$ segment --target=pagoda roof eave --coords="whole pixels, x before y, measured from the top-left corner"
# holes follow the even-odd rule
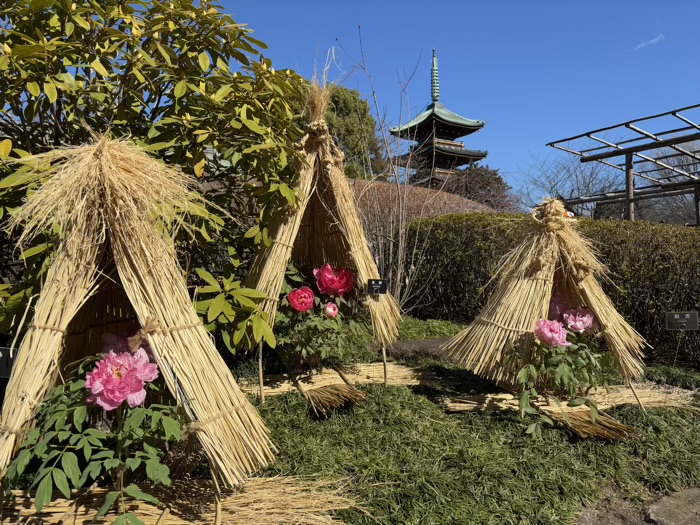
[[[460,159],[464,160],[464,163],[482,160],[488,156],[488,151],[478,150],[461,149],[457,150],[453,148],[441,147],[436,145],[435,150],[436,152],[445,154],[456,159]],[[392,160],[394,160],[404,164],[409,161],[413,157],[422,157],[421,151],[414,151],[392,157]]]
[[[479,160],[483,159],[487,157],[488,153],[487,151],[448,147],[436,144],[434,146],[435,151],[441,153],[451,156],[472,160]]]
[[[447,109],[444,105],[439,102],[435,102],[428,105],[424,111],[405,124],[400,126],[393,127],[388,130],[395,136],[403,136],[410,135],[410,132],[427,124],[432,120],[437,120],[442,122],[465,130],[464,136],[480,129],[485,126],[485,121],[468,119],[457,114]]]

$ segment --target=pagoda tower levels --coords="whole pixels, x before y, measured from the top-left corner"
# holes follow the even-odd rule
[[[424,111],[407,123],[389,130],[394,136],[416,142],[407,153],[401,156],[399,160],[411,171],[410,179],[413,184],[428,186],[440,186],[450,177],[459,174],[459,168],[483,159],[488,155],[486,151],[465,149],[463,142],[456,142],[457,138],[469,135],[482,129],[486,125],[484,121],[467,119],[449,110],[439,101],[440,93],[437,56],[433,48],[431,75],[431,102]]]

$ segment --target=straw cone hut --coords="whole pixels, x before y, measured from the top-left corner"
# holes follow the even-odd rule
[[[297,201],[294,205],[284,202],[278,209],[270,227],[271,244],[257,252],[244,285],[264,292],[267,296],[260,308],[267,313],[270,326],[274,325],[275,316],[288,262],[293,261],[301,268],[316,268],[326,263],[354,270],[359,289],[366,289],[368,279],[380,279],[377,266],[368,246],[356,206],[353,193],[344,174],[343,155],[330,135],[324,117],[330,94],[329,90],[312,84],[307,108],[311,119],[307,134],[300,143],[303,160],[299,170],[299,180],[295,190]],[[400,310],[394,296],[388,295],[366,295],[365,302],[371,315],[375,335],[384,347],[397,339]]]
[[[131,323],[148,342],[170,391],[191,420],[190,426],[224,486],[235,487],[273,459],[273,445],[261,417],[237,385],[193,308],[167,227],[177,223],[180,212],[203,212],[203,202],[187,189],[192,182],[180,172],[164,165],[129,144],[101,138],[91,145],[55,151],[22,160],[29,171],[28,175],[47,180],[16,213],[10,226],[24,226],[21,243],[44,231],[57,231],[61,235],[34,312],[34,317],[19,348],[0,416],[0,470],[3,476],[26,426],[46,393],[58,380],[68,364],[84,356],[95,354],[102,334]]]
[[[606,268],[599,260],[591,243],[577,232],[574,219],[567,218],[563,203],[552,198],[544,202],[534,210],[526,225],[528,231],[522,243],[506,256],[502,265],[494,277],[497,281],[496,288],[483,309],[472,324],[445,344],[442,349],[446,358],[484,377],[513,385],[518,371],[507,358],[516,352],[526,360],[533,350],[535,325],[538,320],[548,317],[549,305],[553,293],[561,293],[570,305],[584,306],[595,313],[608,348],[614,356],[623,375],[628,381],[641,375],[643,370],[642,349],[648,343],[623,318],[601,288],[597,278],[605,276]]]

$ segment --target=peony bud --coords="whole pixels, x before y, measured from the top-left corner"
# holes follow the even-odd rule
[[[327,303],[324,309],[324,312],[326,316],[333,318],[337,316],[339,311],[338,306],[334,303],[331,302]]]

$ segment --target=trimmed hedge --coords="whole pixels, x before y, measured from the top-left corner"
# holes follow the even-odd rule
[[[700,310],[700,229],[645,222],[597,221],[579,219],[580,231],[594,242],[603,261],[609,266],[612,283],[604,283],[605,290],[625,317],[655,348],[648,351],[648,358],[671,362],[700,365],[700,334],[696,332],[681,333],[666,331],[664,312],[678,310]],[[489,291],[484,289],[502,257],[519,242],[523,234],[519,226],[519,215],[470,214],[444,216],[412,224],[412,234],[420,236],[417,246],[427,243],[428,260],[417,269],[415,278],[428,286],[418,303],[405,305],[410,314],[421,319],[441,319],[464,323],[471,322],[485,303]]]

